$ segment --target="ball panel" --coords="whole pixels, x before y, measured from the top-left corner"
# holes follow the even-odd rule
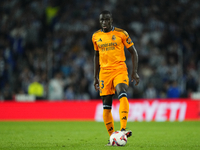
[[[123,133],[125,132],[119,131],[117,131],[113,133],[110,137],[110,142],[112,145],[113,146],[122,146],[126,145],[127,141],[127,136]]]

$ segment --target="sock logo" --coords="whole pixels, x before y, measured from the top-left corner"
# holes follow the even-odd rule
[[[121,119],[123,120],[127,120],[127,117],[126,116]]]
[[[113,127],[112,127],[107,131],[112,131],[113,129]]]
[[[112,123],[113,122],[110,122],[105,125],[108,125]]]
[[[120,113],[128,113],[128,111],[123,111]]]

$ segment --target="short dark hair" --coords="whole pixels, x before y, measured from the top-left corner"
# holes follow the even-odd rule
[[[111,12],[107,10],[103,10],[100,14],[100,15],[103,14],[109,14],[112,18],[112,13]]]

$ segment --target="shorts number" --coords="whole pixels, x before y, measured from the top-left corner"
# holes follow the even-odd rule
[[[99,81],[101,82],[100,86],[101,84],[101,89],[105,88],[104,87],[104,81],[103,80]]]

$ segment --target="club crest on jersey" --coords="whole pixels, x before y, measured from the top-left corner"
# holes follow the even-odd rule
[[[112,37],[112,40],[116,40],[116,38],[114,34]]]
[[[101,38],[96,42],[102,42]]]

